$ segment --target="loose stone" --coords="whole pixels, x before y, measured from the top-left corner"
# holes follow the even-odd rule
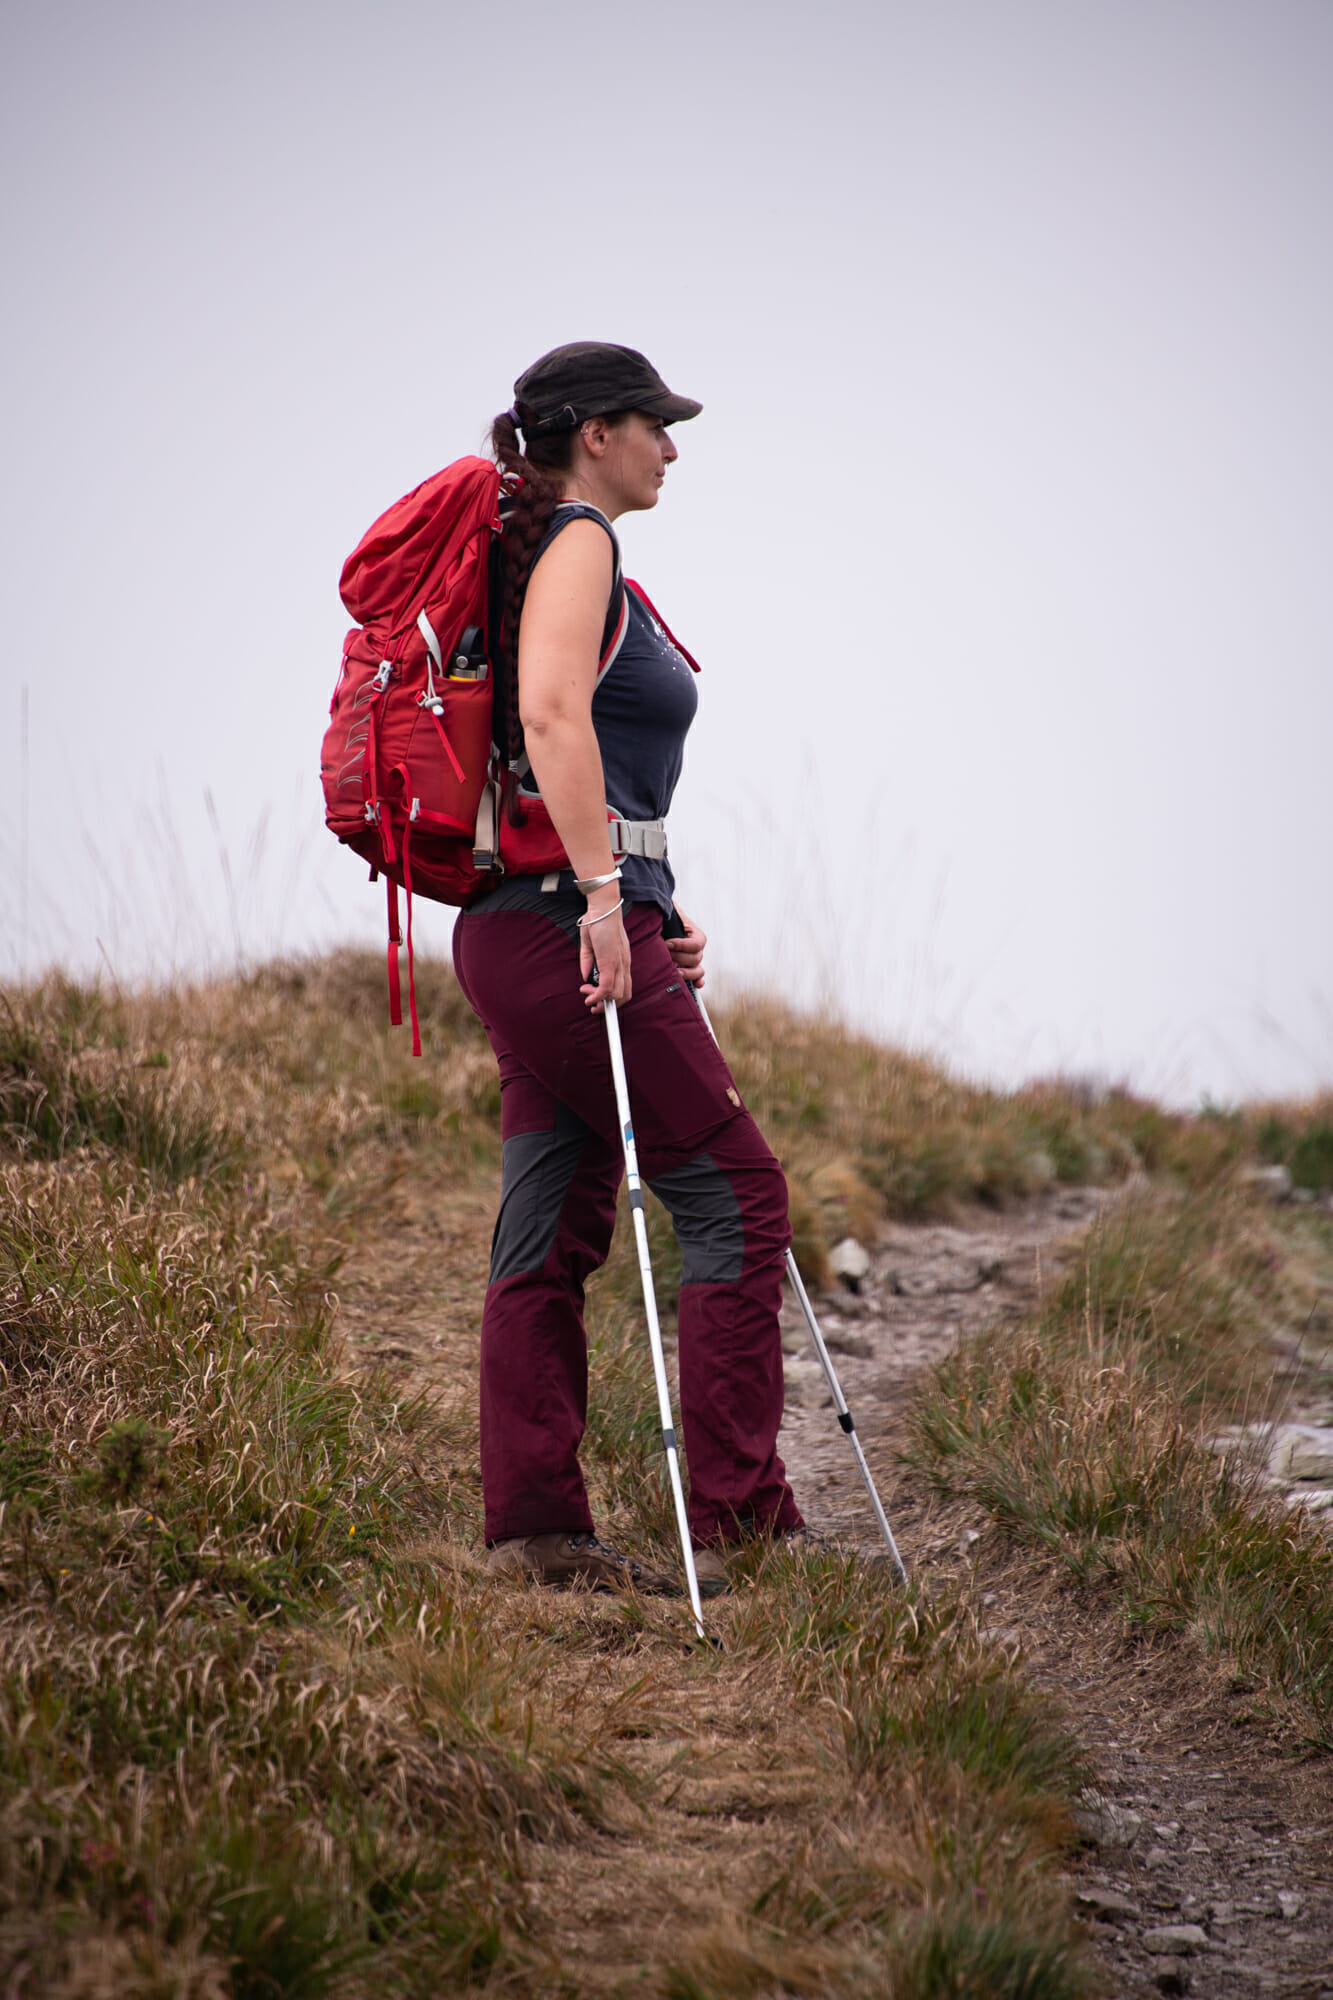
[[[1195,1924],[1181,1924],[1156,1927],[1143,1932],[1141,1941],[1148,1952],[1155,1955],[1187,1956],[1209,1950],[1209,1940],[1202,1926]]]
[[[1281,1164],[1249,1166],[1243,1170],[1240,1177],[1242,1185],[1248,1186],[1258,1194],[1263,1195],[1276,1204],[1280,1204],[1290,1199],[1294,1191],[1294,1180],[1288,1168]]]
[[[1112,1890],[1093,1887],[1086,1887],[1076,1892],[1073,1900],[1076,1906],[1099,1919],[1107,1921],[1138,1917],[1140,1913],[1137,1905],[1128,1897]]]
[[[870,1269],[870,1257],[865,1248],[854,1238],[849,1236],[843,1239],[834,1247],[829,1256],[829,1265],[834,1275],[840,1279],[850,1292],[859,1293],[862,1283]]]
[[[845,1327],[824,1327],[825,1342],[830,1351],[855,1359],[868,1360],[873,1359],[876,1351],[874,1342],[867,1334],[856,1329]]]
[[[1275,1478],[1324,1482],[1333,1479],[1333,1427],[1289,1423],[1275,1428],[1268,1460],[1268,1470]]]
[[[1124,1809],[1095,1791],[1085,1791],[1082,1795],[1082,1805],[1073,1815],[1075,1826],[1096,1844],[1131,1846],[1137,1837],[1142,1824],[1141,1815]]]

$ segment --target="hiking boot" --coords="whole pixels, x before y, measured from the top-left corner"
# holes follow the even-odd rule
[[[541,1583],[558,1586],[582,1583],[599,1592],[637,1590],[653,1594],[680,1596],[680,1589],[670,1576],[646,1569],[598,1541],[589,1531],[557,1531],[501,1540],[487,1552],[487,1567],[492,1575],[523,1575]]]
[[[695,1546],[692,1551],[700,1598],[707,1599],[720,1595],[731,1588],[731,1580],[722,1555],[716,1548]]]

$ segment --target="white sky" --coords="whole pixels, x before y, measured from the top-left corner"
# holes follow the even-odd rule
[[[383,505],[480,439],[523,365],[564,338],[627,340],[703,404],[655,514],[623,523],[628,562],[706,669],[672,830],[682,903],[711,931],[717,983],[774,985],[984,1075],[1092,1069],[1189,1101],[1333,1083],[1331,448],[1333,444],[1333,9],[1323,0],[883,0],[877,5],[464,4],[11,0],[0,18],[5,373],[0,970],[106,963],[126,975],[382,935],[381,898],[321,827],[318,748],[346,621],[335,592],[342,558]],[[443,949],[451,913],[421,908],[421,939]],[[27,788],[18,722],[29,689]]]

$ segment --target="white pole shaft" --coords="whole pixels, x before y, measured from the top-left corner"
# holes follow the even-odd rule
[[[706,1637],[685,1501],[648,1245],[643,1193],[629,1104],[627,1080],[616,1003],[608,998],[604,1006],[618,1116],[624,1150],[627,1184],[640,1270],[658,1402],[661,1431],[675,1507],[691,1609],[699,1638]]]
[[[907,1573],[855,1428],[854,1420],[844,1397],[838,1376],[810,1302],[793,1253],[789,1248],[787,1255],[787,1275],[801,1307],[832,1396],[839,1424],[847,1437],[895,1572],[904,1584],[908,1581]]]
[[[907,1573],[867,1462],[833,1362],[814,1313],[793,1252],[788,1248],[786,1259],[787,1275],[799,1303],[829,1387],[840,1427],[846,1435],[894,1570],[903,1584],[908,1583]],[[697,988],[691,985],[690,989],[715,1045],[720,1045],[705,1003]]]

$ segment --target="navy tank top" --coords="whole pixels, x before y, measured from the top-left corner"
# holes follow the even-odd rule
[[[580,501],[560,505],[534,558],[534,564],[572,519],[591,518],[604,528],[613,546],[614,579],[602,646],[615,645],[600,672],[590,709],[605,776],[607,803],[627,821],[666,818],[682,768],[685,738],[698,706],[693,670],[651,611],[623,581],[619,545],[610,521],[596,508]],[[625,902],[655,902],[667,916],[673,909],[674,876],[668,861],[628,855],[621,864]],[[520,788],[521,796],[540,796],[525,756]],[[516,887],[518,878],[540,892],[541,877],[507,878]],[[558,881],[561,889],[573,886],[573,871],[563,872]]]

